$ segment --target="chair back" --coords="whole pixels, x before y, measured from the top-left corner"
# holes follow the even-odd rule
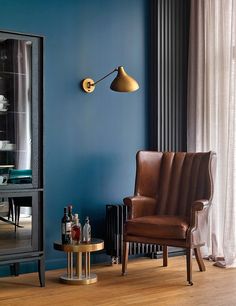
[[[216,156],[214,152],[200,153],[171,152],[138,151],[136,158],[136,170],[135,195],[152,197],[157,199],[157,214],[166,215],[189,216],[192,203],[196,200],[204,199],[211,200],[213,195],[213,178],[212,171],[214,173]]]

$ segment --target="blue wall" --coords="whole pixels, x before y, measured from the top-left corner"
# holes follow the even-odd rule
[[[53,241],[60,239],[60,222],[63,212],[63,207],[69,203],[74,204],[74,211],[78,211],[83,221],[86,215],[90,216],[94,235],[102,238],[104,234],[105,205],[109,203],[120,203],[123,197],[133,193],[135,169],[135,154],[137,150],[145,148],[147,144],[147,124],[146,120],[147,100],[146,68],[147,58],[147,10],[145,0],[95,0],[91,1],[75,0],[0,0],[1,13],[0,24],[0,29],[41,35],[45,36],[45,103],[44,107],[45,147],[44,151],[45,173],[45,237],[46,265],[47,269],[64,266],[65,255],[53,250]],[[133,75],[139,82],[141,88],[135,93],[115,93],[108,89],[114,75],[100,83],[93,94],[84,94],[79,87],[80,80],[89,76],[96,80],[120,65],[123,65],[129,74]]]

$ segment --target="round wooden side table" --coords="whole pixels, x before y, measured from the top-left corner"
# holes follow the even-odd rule
[[[90,253],[104,249],[104,241],[100,239],[92,239],[90,243],[68,244],[63,244],[60,242],[54,242],[54,249],[61,251],[67,252],[67,274],[60,276],[61,282],[68,284],[75,284],[73,285],[82,284],[89,284],[97,282],[97,275],[90,272]],[[73,255],[76,252],[76,261],[75,272],[74,274]],[[83,256],[84,258],[84,266],[83,263]]]

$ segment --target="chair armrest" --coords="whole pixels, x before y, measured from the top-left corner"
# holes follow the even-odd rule
[[[205,199],[200,199],[202,200],[197,200],[192,203],[191,210],[190,223],[190,227],[191,231],[195,230],[197,228],[198,224],[198,212],[202,212],[200,211],[204,210],[210,206],[210,205],[209,201]]]
[[[195,201],[194,201],[192,205],[192,210],[195,211],[200,211],[208,207],[209,206],[209,202],[210,201],[203,199]]]
[[[136,218],[149,215],[152,215],[156,214],[156,208],[157,200],[154,198],[142,196],[133,196],[131,197],[127,197],[123,199],[124,204],[128,206],[129,218],[130,219]]]

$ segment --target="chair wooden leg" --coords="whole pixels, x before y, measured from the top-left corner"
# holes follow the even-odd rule
[[[163,247],[163,266],[166,267],[168,266],[168,248],[165,244]]]
[[[186,256],[187,272],[187,280],[189,284],[190,285],[192,286],[193,285],[192,278],[192,250],[191,248],[187,248],[186,251]]]
[[[15,205],[15,231],[16,233],[16,228],[19,224],[20,212],[20,206],[19,205]]]
[[[9,209],[8,210],[8,221],[11,217],[12,222],[14,222],[14,218],[13,207],[12,200],[10,197],[8,200]]]
[[[127,266],[128,258],[129,246],[129,242],[124,242],[123,254],[122,267],[122,275],[126,275],[127,273]]]
[[[202,258],[200,250],[200,247],[198,246],[196,247],[194,247],[194,251],[195,255],[199,268],[200,271],[206,271],[205,265]]]

